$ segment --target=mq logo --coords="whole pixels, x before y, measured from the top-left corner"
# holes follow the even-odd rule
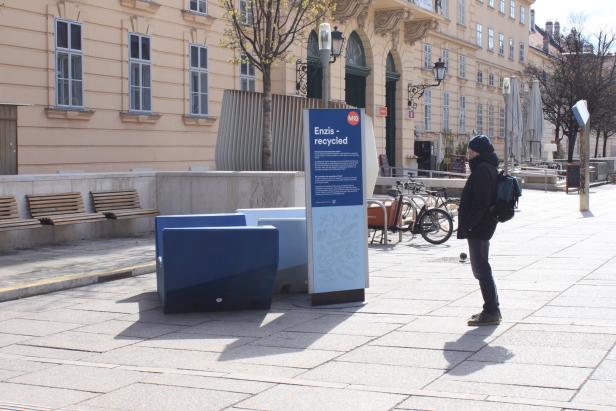
[[[347,120],[348,124],[352,126],[356,126],[360,121],[360,117],[359,113],[355,111],[350,111],[347,116]]]

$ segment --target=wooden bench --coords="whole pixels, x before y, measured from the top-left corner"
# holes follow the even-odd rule
[[[91,192],[93,202],[95,211],[102,213],[109,219],[123,219],[141,217],[155,216],[159,214],[158,209],[147,209],[141,208],[138,192],[132,188],[128,190],[100,192]]]
[[[20,218],[16,200],[14,196],[0,196],[0,231],[7,231],[11,230],[32,228],[41,227],[40,221],[36,219],[24,219]]]
[[[32,217],[38,219],[42,224],[54,226],[79,223],[101,221],[105,219],[105,215],[101,213],[86,213],[81,193],[75,192],[69,193],[47,194],[26,195],[29,209]]]

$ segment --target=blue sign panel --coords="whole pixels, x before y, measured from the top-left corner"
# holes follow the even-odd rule
[[[362,134],[363,126],[360,111],[356,110],[309,110],[309,117],[310,165],[309,174],[311,178],[311,207],[320,207],[364,205],[363,183]]]

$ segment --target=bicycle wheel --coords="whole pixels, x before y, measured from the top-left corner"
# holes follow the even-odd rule
[[[441,209],[429,209],[421,217],[418,223],[420,228],[422,237],[428,242],[432,244],[443,244],[451,237],[453,230],[453,224],[451,216],[448,213]]]

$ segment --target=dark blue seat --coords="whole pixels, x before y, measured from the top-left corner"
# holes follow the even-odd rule
[[[235,213],[233,214],[205,214],[183,215],[171,215],[157,216],[155,220],[155,231],[156,235],[155,239],[156,259],[157,288],[160,295],[163,290],[161,280],[160,262],[163,255],[163,230],[167,228],[209,227],[242,226],[246,226],[246,217],[242,214]]]
[[[218,311],[252,309],[270,309],[278,262],[278,232],[276,228],[269,226],[262,227],[218,227],[166,228],[162,230],[162,255],[159,279],[162,284],[159,290],[164,311],[170,313],[196,311]]]

